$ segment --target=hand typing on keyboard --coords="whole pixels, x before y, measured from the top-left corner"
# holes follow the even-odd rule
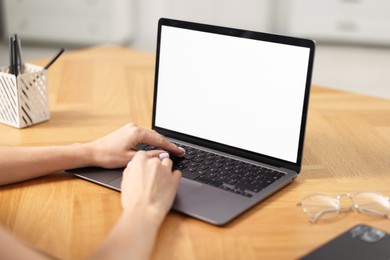
[[[254,193],[256,193],[265,188],[276,180],[282,177],[284,173],[268,168],[248,163],[213,153],[191,147],[177,144],[187,152],[183,157],[170,156],[173,162],[173,168],[181,171],[183,177],[189,179],[226,190],[232,192],[248,197],[252,197]],[[136,148],[144,150],[153,150],[157,148],[146,145],[141,145]]]
[[[94,161],[92,165],[105,168],[117,168],[125,166],[133,157],[135,154],[137,145],[141,143],[150,145],[156,148],[147,152],[149,157],[157,157],[164,152],[168,152],[179,157],[184,156],[185,152],[183,148],[181,148],[169,141],[163,136],[152,130],[141,128],[134,124],[130,123],[106,136],[105,136],[90,143],[93,148],[94,154]]]

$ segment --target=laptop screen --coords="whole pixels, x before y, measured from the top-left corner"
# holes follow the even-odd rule
[[[310,48],[263,40],[215,33],[166,25],[162,25],[160,35],[157,79],[154,122],[155,126],[172,131],[226,145],[259,154],[294,163],[297,162],[301,133],[301,128],[308,71]]]

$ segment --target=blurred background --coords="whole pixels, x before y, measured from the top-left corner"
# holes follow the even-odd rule
[[[390,0],[233,0],[61,0],[0,0],[0,65],[8,65],[8,37],[16,32],[22,40],[24,60],[31,60],[52,56],[61,46],[70,49],[83,48],[94,45],[112,43],[150,52],[155,51],[157,21],[161,17],[166,17],[252,30],[310,38],[317,42],[313,80],[313,84],[390,99]]]

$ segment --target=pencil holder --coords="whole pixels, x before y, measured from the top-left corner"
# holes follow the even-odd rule
[[[24,64],[24,73],[17,76],[8,73],[10,67],[4,67],[0,68],[0,122],[14,127],[21,128],[29,126],[48,120],[50,117],[48,99],[48,93],[47,70],[45,70],[41,67],[30,64]]]

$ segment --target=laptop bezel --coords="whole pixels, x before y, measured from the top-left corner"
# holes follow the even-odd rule
[[[308,39],[265,33],[205,24],[177,20],[166,18],[160,18],[158,24],[155,72],[152,121],[152,129],[169,138],[180,140],[189,143],[193,143],[211,149],[241,157],[258,162],[265,163],[277,167],[289,169],[299,173],[301,168],[308,110],[311,81],[314,59],[315,42]],[[166,129],[155,125],[156,119],[156,108],[159,70],[160,52],[161,36],[162,26],[170,26],[180,28],[231,36],[265,41],[309,48],[309,52],[308,69],[307,73],[301,124],[298,148],[296,163],[287,161],[261,154],[252,152],[207,140]]]

